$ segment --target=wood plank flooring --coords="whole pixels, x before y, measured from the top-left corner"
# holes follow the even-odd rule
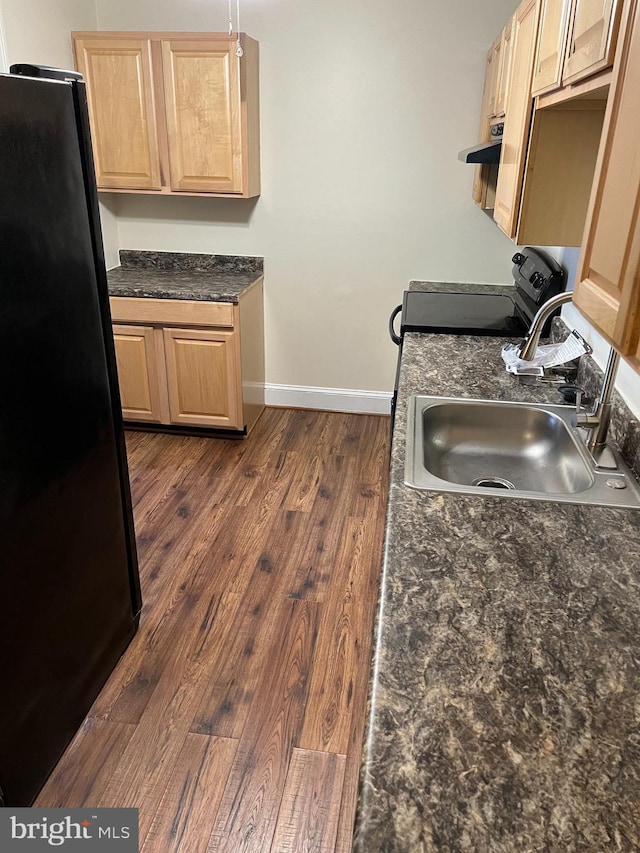
[[[239,441],[132,432],[127,439],[144,605],[139,632],[94,704],[88,716],[38,798],[36,806],[134,806],[140,809],[140,849],[145,853],[323,853],[349,853],[355,811],[374,618],[380,574],[387,486],[388,418],[268,408],[247,440]]]

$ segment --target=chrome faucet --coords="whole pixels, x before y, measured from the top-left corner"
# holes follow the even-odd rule
[[[620,357],[616,349],[611,346],[599,396],[591,412],[581,412],[580,407],[581,399],[577,396],[575,423],[580,428],[590,430],[586,442],[587,447],[600,467],[617,467],[606,445],[607,434],[612,412],[612,399],[615,388],[615,380]]]
[[[551,298],[540,307],[534,317],[530,328],[521,346],[519,353],[519,357],[525,361],[531,361],[535,356],[544,324],[551,314],[561,305],[572,301],[573,292],[563,292]]]
[[[599,396],[591,412],[581,412],[581,394],[577,396],[576,405],[575,426],[589,431],[586,440],[586,445],[599,467],[608,468],[617,468],[612,452],[606,446],[607,433],[611,416],[612,400],[620,354],[612,347],[610,351]],[[563,292],[551,298],[540,307],[520,348],[519,357],[525,361],[531,361],[535,356],[544,324],[551,314],[561,305],[572,301],[573,292]]]

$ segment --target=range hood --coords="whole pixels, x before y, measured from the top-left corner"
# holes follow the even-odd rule
[[[469,148],[463,150],[458,153],[458,159],[463,162],[477,164],[498,164],[500,160],[500,156],[502,143],[502,136],[492,137],[488,142],[478,144]]]

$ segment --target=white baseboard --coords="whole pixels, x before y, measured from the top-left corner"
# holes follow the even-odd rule
[[[265,402],[267,406],[313,409],[340,412],[389,415],[392,394],[387,392],[378,392],[316,387],[286,385],[267,383],[265,387]]]

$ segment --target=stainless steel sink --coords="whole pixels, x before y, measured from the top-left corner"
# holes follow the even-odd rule
[[[597,466],[571,422],[572,407],[421,396],[412,396],[409,402],[405,471],[405,483],[414,488],[440,491],[640,508],[640,490],[629,469],[614,452],[617,469],[602,469]]]

